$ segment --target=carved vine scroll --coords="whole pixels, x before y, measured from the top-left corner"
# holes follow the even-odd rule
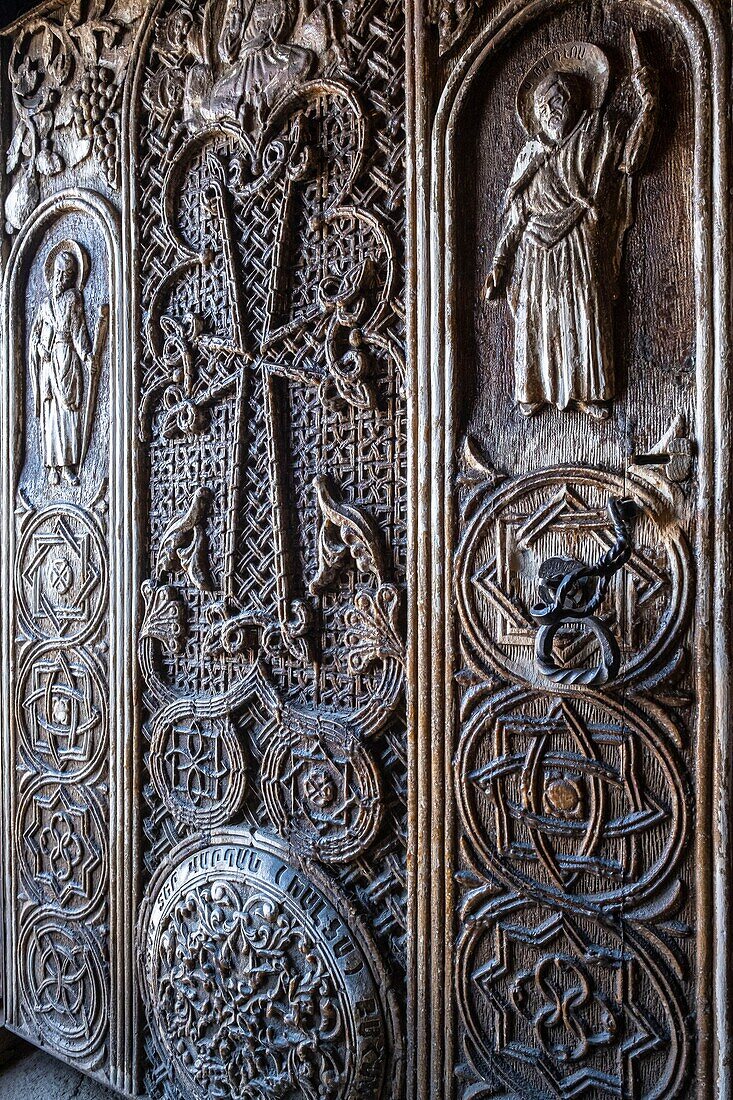
[[[730,1029],[722,1015],[728,914],[714,925],[710,883],[724,883],[726,801],[712,802],[727,766],[729,528],[727,496],[729,20],[703,0],[427,0],[43,0],[0,34],[0,278],[0,691],[0,794],[3,934],[0,1023],[133,1100],[664,1100],[726,1092]]]

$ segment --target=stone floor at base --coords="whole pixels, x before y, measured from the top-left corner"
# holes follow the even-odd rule
[[[16,1061],[0,1068],[0,1100],[115,1100],[116,1094],[41,1052],[29,1049],[23,1051]]]

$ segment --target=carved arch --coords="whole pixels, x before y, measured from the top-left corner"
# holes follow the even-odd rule
[[[726,103],[729,62],[726,31],[719,10],[712,4],[656,3],[644,6],[682,33],[691,63],[694,105],[694,173],[691,218],[694,275],[697,432],[700,453],[699,498],[707,509],[696,536],[696,551],[703,543],[714,559],[698,561],[698,612],[708,625],[710,691],[702,688],[696,726],[695,774],[698,822],[697,867],[704,867],[698,901],[698,926],[708,922],[698,939],[698,994],[705,995],[714,974],[714,1022],[700,1028],[698,1058],[714,1058],[716,1090],[727,1095],[730,1085],[727,1058],[731,1000],[724,973],[730,933],[728,913],[722,899],[730,878],[723,853],[728,850],[726,777],[729,769],[730,692],[727,680],[729,613],[722,574],[729,559],[729,450],[726,425],[729,414],[729,220],[727,208],[728,165]],[[454,726],[458,721],[460,691],[452,674],[461,667],[457,638],[457,610],[448,563],[453,562],[459,507],[454,485],[460,474],[457,395],[464,393],[465,371],[459,352],[457,224],[463,212],[459,190],[466,185],[454,152],[462,125],[469,125],[471,99],[495,58],[548,15],[567,11],[567,5],[542,1],[501,9],[458,55],[448,77],[431,126],[430,262],[422,277],[430,300],[430,324],[420,330],[425,358],[431,365],[431,436],[432,592],[440,603],[434,607],[440,627],[432,632],[432,668],[445,671],[445,698],[434,692],[430,721],[433,769],[431,786],[436,834],[445,825],[446,866],[432,885],[433,912],[456,900],[452,797],[447,795]],[[468,455],[465,504],[471,523],[482,489],[488,498],[504,475]],[[433,924],[434,951],[444,953],[446,975],[453,974],[455,957],[452,936]],[[444,1032],[445,1050],[435,1064],[450,1067],[457,1020],[448,1009]],[[482,685],[474,681],[472,707],[491,694],[491,676]],[[711,853],[709,830],[718,839]],[[682,1081],[682,1058],[675,1073]],[[711,909],[709,889],[716,882]]]
[[[133,1092],[137,1086],[136,1004],[129,992],[133,986],[137,811],[130,776],[136,772],[135,744],[129,733],[135,722],[136,678],[131,644],[136,626],[135,520],[127,502],[135,496],[134,424],[122,411],[130,408],[131,379],[127,366],[119,216],[106,198],[76,187],[44,199],[16,237],[4,273],[2,292],[4,316],[12,320],[3,336],[2,424],[4,455],[2,481],[4,521],[3,597],[9,613],[3,617],[3,660],[11,697],[3,711],[3,771],[27,779],[14,763],[22,758],[35,776],[33,789],[49,801],[60,790],[95,809],[96,823],[90,835],[99,850],[96,858],[90,850],[86,877],[74,888],[81,898],[72,907],[63,895],[39,894],[37,915],[22,914],[17,904],[18,866],[12,867],[5,907],[7,959],[18,960],[19,951],[27,956],[5,1002],[8,1027],[33,1032],[34,963],[48,950],[68,952],[75,936],[84,935],[89,961],[85,990],[87,1021],[79,1020],[63,1039],[63,1022],[39,1033],[38,1041],[121,1091]],[[82,453],[77,484],[65,489],[62,501],[42,487],[37,473],[29,466],[33,489],[28,498],[18,482],[39,441],[27,426],[26,285],[35,258],[57,226],[65,225],[82,264],[90,260],[75,234],[85,234],[102,265],[95,296],[108,311],[108,321],[98,322],[96,394],[87,394],[88,450]],[[45,642],[28,618],[19,559],[52,521],[72,548],[77,537],[92,548],[81,568],[90,570],[92,595],[79,613],[91,616],[87,624]],[[34,754],[34,727],[24,728],[30,689],[39,676],[74,676],[67,684],[85,711],[79,718],[85,741],[67,760],[42,747]],[[19,801],[11,788],[4,801],[4,828],[23,828],[19,818],[31,796]],[[74,909],[87,914],[80,931]],[[16,861],[24,856],[24,842],[16,846]],[[85,389],[94,385],[85,375]]]

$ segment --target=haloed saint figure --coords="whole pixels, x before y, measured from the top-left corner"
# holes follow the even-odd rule
[[[517,111],[528,138],[517,159],[503,203],[503,223],[483,295],[493,299],[505,284],[515,323],[515,396],[520,412],[529,417],[549,403],[563,410],[573,405],[599,421],[609,416],[608,402],[614,397],[613,316],[624,237],[632,219],[631,177],[642,167],[653,132],[657,105],[655,73],[641,63],[634,34],[630,35],[634,108],[629,119],[604,106],[609,84],[609,61],[599,48],[587,42],[567,43],[550,51],[526,74],[517,94]]]
[[[55,485],[62,479],[77,485],[84,442],[85,376],[90,380],[94,372],[93,351],[84,310],[85,254],[76,242],[65,242],[48,258],[46,280],[49,293],[36,314],[30,334],[30,365],[34,388],[35,410],[40,426],[42,458],[50,485]]]

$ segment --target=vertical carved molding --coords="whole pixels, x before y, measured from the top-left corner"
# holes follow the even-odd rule
[[[500,102],[508,120],[522,75],[548,51],[585,38],[605,49],[604,29],[589,15],[573,19],[562,5],[530,4],[509,10],[497,8],[449,71],[434,118],[432,171],[432,330],[422,349],[434,365],[432,407],[434,591],[438,597],[432,668],[447,658],[445,702],[433,695],[433,838],[444,828],[444,874],[433,878],[434,915],[444,905],[456,920],[443,936],[434,919],[434,938],[445,946],[445,985],[433,987],[433,1019],[441,1019],[444,1047],[434,1064],[432,1096],[565,1094],[570,1085],[637,1087],[612,1053],[617,1037],[631,1035],[623,999],[589,963],[596,949],[621,962],[620,940],[604,939],[619,929],[648,1022],[659,1012],[661,1042],[647,1062],[645,1085],[655,1095],[708,1094],[713,1049],[709,1000],[714,931],[728,922],[708,893],[716,857],[708,830],[716,798],[726,803],[715,702],[727,713],[728,616],[710,621],[707,609],[723,606],[718,572],[728,560],[727,540],[713,549],[712,533],[727,512],[726,386],[725,257],[725,172],[723,95],[727,33],[710,9],[667,6],[657,11],[655,64],[679,27],[690,62],[686,78],[695,105],[685,234],[673,246],[695,275],[679,300],[695,303],[690,330],[696,376],[674,387],[693,412],[680,412],[644,394],[655,364],[639,360],[626,317],[627,299],[646,276],[637,264],[615,307],[625,313],[617,361],[624,390],[609,416],[635,433],[626,447],[600,426],[583,426],[583,414],[511,408],[513,344],[527,336],[524,317],[492,304],[473,307],[497,239],[491,198],[481,200],[478,179],[498,201],[521,143],[504,138],[484,170],[475,134],[492,132],[489,112]],[[588,642],[564,649],[536,638],[543,614],[564,612],[574,576],[593,577],[593,564],[615,553],[607,501],[624,496],[638,504],[630,558],[602,595],[599,628],[611,625],[607,686],[591,693],[583,684],[603,679]],[[592,898],[592,858],[610,872],[609,796],[580,774],[584,766],[609,768],[600,727],[626,729],[636,774],[634,865],[621,873],[623,887]],[[643,808],[661,774],[641,758],[655,742],[671,785],[658,803],[671,827],[666,854],[657,865],[643,861],[666,850],[642,830],[659,831]],[[657,625],[633,559],[641,547],[654,548],[672,602]],[[643,203],[628,236],[633,253],[637,233],[655,248],[649,221],[653,208],[642,181],[635,198]],[[684,668],[689,646],[694,654],[718,653],[723,672]],[[719,968],[713,1011],[724,1026],[728,1017],[725,978]],[[664,171],[664,157],[678,156],[669,137],[654,145],[654,176]],[[592,628],[593,601],[576,589],[576,621]],[[633,16],[641,53],[652,14],[642,5]],[[662,77],[661,126],[674,134],[668,84]],[[683,448],[696,465],[678,464],[681,419],[692,426]],[[548,1004],[575,1004],[545,1030]],[[588,1045],[574,1046],[563,1029],[577,1024]],[[592,548],[581,528],[597,522],[602,535]],[[718,1087],[727,1095],[728,1070],[717,1061]],[[475,192],[467,203],[464,173],[469,164]],[[643,903],[621,900],[638,889],[648,895]],[[702,1006],[689,1029],[688,1004]],[[618,641],[622,651],[618,674],[612,652]],[[604,932],[593,948],[593,919]],[[474,323],[485,345],[471,344]],[[476,201],[485,221],[471,222]],[[569,945],[564,932],[584,929]],[[587,495],[595,477],[601,493]],[[678,705],[688,691],[695,704]]]
[[[15,780],[6,786],[6,826],[13,837],[6,875],[6,958],[11,961],[7,1025],[105,1081],[131,1089],[130,1067],[118,1064],[117,1034],[133,1035],[134,999],[129,997],[135,874],[134,792],[130,784],[129,715],[135,693],[129,630],[124,630],[120,612],[131,586],[131,543],[119,545],[116,534],[128,509],[131,441],[125,418],[116,414],[125,387],[117,307],[121,297],[119,222],[110,204],[93,192],[65,191],[42,203],[16,240],[5,274],[3,307],[10,322],[4,344],[4,563],[3,582],[8,612],[3,621],[4,675],[8,701],[3,724],[4,774]]]

